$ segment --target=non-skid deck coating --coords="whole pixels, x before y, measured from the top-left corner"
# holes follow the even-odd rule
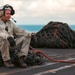
[[[16,67],[12,69],[8,69],[4,67],[0,67],[0,75],[75,75],[75,64],[68,63],[64,63],[54,62],[50,61],[44,57],[43,60],[44,58],[43,63],[42,65],[30,66],[26,67],[28,68],[20,68]],[[68,60],[75,60],[75,49],[38,49],[42,51],[52,58],[56,60],[60,60],[58,59],[65,60],[63,59]]]

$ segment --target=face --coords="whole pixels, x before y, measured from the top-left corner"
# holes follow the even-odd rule
[[[6,22],[7,21],[11,18],[11,11],[9,10],[5,10],[5,14],[3,18]]]

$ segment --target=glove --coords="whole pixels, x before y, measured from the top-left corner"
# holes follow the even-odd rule
[[[16,43],[12,37],[8,37],[7,40],[8,40],[11,47],[17,46],[16,45]]]

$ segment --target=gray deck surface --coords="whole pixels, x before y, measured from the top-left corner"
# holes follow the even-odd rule
[[[43,60],[44,58],[43,63],[42,65],[30,66],[26,67],[28,68],[20,68],[16,67],[12,69],[8,69],[4,67],[0,67],[0,75],[75,75],[75,64],[68,63],[64,63],[54,62],[50,61],[44,57]],[[63,59],[70,60],[75,60],[75,49],[38,49],[42,51],[52,58],[57,60],[61,59],[62,61]]]

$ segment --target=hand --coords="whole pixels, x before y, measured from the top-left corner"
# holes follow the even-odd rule
[[[36,34],[37,33],[31,33],[32,36]]]
[[[17,46],[16,45],[16,43],[14,39],[15,38],[9,37],[6,39],[8,40],[11,47]]]

